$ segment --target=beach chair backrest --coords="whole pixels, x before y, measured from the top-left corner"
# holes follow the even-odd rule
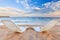
[[[4,25],[4,26],[13,31],[21,32],[20,31],[20,30],[12,21],[8,20],[3,20],[1,21]]]
[[[49,22],[48,21],[48,25],[47,23],[44,27],[42,27],[41,31],[43,31],[48,30],[55,26],[58,22],[57,20],[53,20]]]

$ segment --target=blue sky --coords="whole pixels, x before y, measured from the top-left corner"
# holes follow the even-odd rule
[[[24,5],[21,4],[21,1],[25,1],[25,0],[18,0],[20,2],[18,3],[17,4],[17,0],[2,0],[0,2],[0,6],[5,7],[3,6],[8,7],[13,7],[21,9],[24,9]],[[29,4],[29,6],[33,7],[31,6],[42,7],[43,4],[48,2],[52,2],[53,1],[54,2],[58,0],[26,0],[28,4]],[[26,3],[26,2],[25,2],[25,3]]]
[[[52,6],[53,3],[60,1],[58,0],[0,0],[0,7],[10,7],[20,9],[25,10],[29,12],[35,12],[44,13],[52,12],[56,11],[51,9],[53,8],[50,7],[46,8],[46,5],[43,4],[47,4],[48,6],[49,2]],[[59,6],[60,6],[60,5],[59,4]],[[39,10],[38,11],[38,9],[39,9]],[[41,9],[41,10],[40,11],[40,9]],[[45,9],[46,9],[46,10],[45,11]],[[48,11],[49,12],[47,12],[47,11]]]
[[[31,6],[35,6],[40,7],[43,6],[41,5],[45,3],[54,1],[54,2],[58,0],[32,0],[28,3],[30,4],[34,4]]]
[[[16,3],[16,0],[3,0],[1,1],[0,2],[0,7],[10,7],[22,9],[22,6],[21,5]]]

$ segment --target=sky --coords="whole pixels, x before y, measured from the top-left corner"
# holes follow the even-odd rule
[[[14,8],[18,9],[23,10],[27,13],[41,13],[41,14],[53,12],[58,11],[60,10],[60,1],[58,0],[0,0],[0,7],[3,7]],[[56,5],[55,6],[55,4],[56,4]]]

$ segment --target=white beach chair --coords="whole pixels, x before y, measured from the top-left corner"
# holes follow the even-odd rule
[[[42,28],[40,34],[40,40],[60,40],[60,26],[55,25],[59,22],[57,20],[53,20],[51,21],[43,27]]]
[[[57,20],[51,20],[51,21],[47,23],[49,24],[46,24],[43,28],[42,26],[41,31],[49,30],[50,29],[54,27],[58,22]]]
[[[4,25],[4,26],[11,30],[15,32],[20,32],[20,30],[12,21],[8,20],[3,20],[1,21]]]

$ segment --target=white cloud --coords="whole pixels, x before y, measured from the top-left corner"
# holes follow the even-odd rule
[[[37,7],[33,7],[31,8],[37,11],[41,10],[41,8]]]
[[[50,8],[54,10],[55,11],[60,11],[60,1],[56,1],[58,2],[50,2],[43,4],[46,8]]]
[[[50,6],[51,3],[49,2],[42,5],[45,5],[46,8]]]
[[[13,8],[6,8],[0,7],[0,16],[9,16],[13,17],[14,16],[19,17],[17,16],[22,17],[58,17],[59,16],[60,18],[60,12],[52,12],[48,14],[35,13],[26,13],[22,10],[17,9]]]
[[[16,0],[16,1],[18,4],[20,0]]]
[[[28,2],[29,1],[30,2],[32,0],[16,0],[16,2],[21,4],[24,8],[25,9],[29,12],[33,10],[39,10],[41,9],[35,6],[32,6],[32,8]]]
[[[28,0],[21,0],[20,2],[23,6],[25,9],[30,9],[30,5],[28,4]]]
[[[17,8],[5,7],[0,7],[0,16],[16,16],[21,15],[25,13],[24,10],[16,9]],[[19,13],[20,13],[20,14],[19,15]]]

